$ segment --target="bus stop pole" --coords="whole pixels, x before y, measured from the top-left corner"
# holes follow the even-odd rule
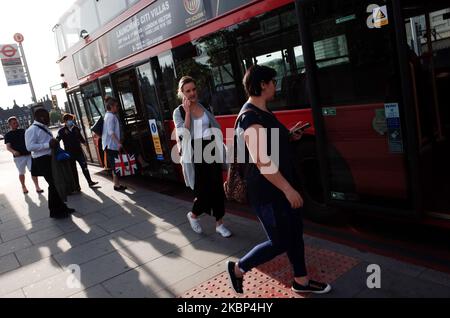
[[[32,99],[35,104],[37,101],[36,96],[33,85],[30,73],[28,66],[23,48],[22,43],[19,43],[19,46],[23,61],[26,73],[27,73],[28,81],[32,95]]]

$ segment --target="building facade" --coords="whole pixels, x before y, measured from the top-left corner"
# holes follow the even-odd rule
[[[33,116],[31,110],[30,105],[26,106],[25,105],[21,106],[17,105],[14,100],[14,105],[10,108],[3,109],[5,108],[0,107],[0,134],[5,135],[10,129],[7,122],[8,118],[13,117],[13,116],[17,118],[19,122],[21,128],[28,128],[31,124],[33,120]],[[47,97],[42,101],[45,107],[49,112],[52,108],[52,101]]]

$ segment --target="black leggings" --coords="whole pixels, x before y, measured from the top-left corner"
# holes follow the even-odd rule
[[[215,217],[217,221],[221,220],[225,214],[225,209],[224,205],[225,197],[223,186],[222,165],[218,163],[207,163],[203,162],[201,163],[195,163],[195,182],[194,191],[195,197],[192,212],[194,215],[198,216],[204,213],[210,214]],[[203,149],[210,142],[207,141],[203,143]]]

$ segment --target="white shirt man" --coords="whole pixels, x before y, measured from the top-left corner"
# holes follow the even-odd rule
[[[36,121],[26,130],[25,135],[25,141],[27,149],[31,152],[33,158],[38,158],[44,156],[50,156],[51,154],[50,142],[53,138],[52,133],[48,130],[47,126],[39,122]]]
[[[32,165],[32,176],[43,176],[49,185],[48,192],[48,205],[51,218],[65,218],[70,216],[75,210],[68,208],[59,195],[54,182],[52,170],[52,166],[51,149],[58,147],[59,143],[58,140],[54,139],[52,134],[47,127],[50,121],[48,112],[44,109],[37,109],[34,115],[36,119],[34,123],[29,127],[25,133],[25,141],[27,149],[32,153],[33,162]]]

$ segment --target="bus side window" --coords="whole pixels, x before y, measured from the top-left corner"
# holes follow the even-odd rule
[[[306,77],[304,73],[304,63],[302,46],[301,46],[297,23],[295,17],[295,9],[294,5],[288,5],[276,10],[272,11],[235,26],[233,26],[233,39],[235,39],[236,50],[239,55],[241,66],[244,72],[250,67],[255,64],[268,66],[275,69],[277,73],[277,87],[275,99],[271,103],[271,110],[282,110],[304,108],[309,107],[306,89]]]
[[[308,91],[307,87],[306,74],[304,73],[297,74],[293,74],[283,77],[281,84],[281,90],[282,96],[284,96],[286,100],[286,104],[288,108],[305,108],[310,107]]]
[[[188,43],[173,50],[173,54],[176,67],[176,72],[179,77],[187,75],[191,76],[196,80],[198,92],[199,100],[204,106],[208,107],[213,111],[215,115],[224,115],[238,112],[242,104],[238,88],[240,84],[240,76],[236,75],[236,67],[233,67],[233,53],[227,41],[226,31],[225,34],[220,33],[211,35]]]
[[[160,99],[162,111],[163,111],[163,120],[171,120],[173,111],[179,104],[179,102],[176,96],[177,84],[177,80],[175,68],[171,51],[168,51],[161,54],[157,57],[152,58],[151,61],[152,68],[154,72],[155,82],[157,83],[158,95]]]

